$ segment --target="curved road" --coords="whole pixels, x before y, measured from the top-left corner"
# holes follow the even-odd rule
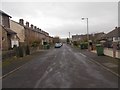
[[[94,63],[93,63],[85,56],[79,52],[76,51],[72,48],[65,44],[60,48],[54,48],[44,52],[46,52],[46,53],[42,55],[37,56],[34,60],[27,62],[29,63],[24,64],[22,68],[8,76],[3,79],[3,88],[117,88],[118,86],[118,77],[117,77],[111,73],[99,66]]]

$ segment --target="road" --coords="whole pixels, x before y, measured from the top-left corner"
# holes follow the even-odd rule
[[[47,51],[46,52],[45,54],[40,55],[33,60],[23,65],[20,69],[4,78],[3,79],[3,88],[117,88],[118,86],[118,77],[117,77],[108,71],[92,62],[84,55],[65,44],[60,48],[54,48]]]

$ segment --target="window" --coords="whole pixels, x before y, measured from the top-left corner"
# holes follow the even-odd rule
[[[2,37],[2,41],[5,41],[5,39],[6,38]]]

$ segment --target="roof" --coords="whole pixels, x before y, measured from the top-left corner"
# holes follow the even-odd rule
[[[9,34],[18,34],[9,28],[7,28],[3,26],[2,26],[7,32]]]
[[[110,32],[105,35],[105,37],[109,38],[112,37],[120,37],[120,27],[119,27],[117,28],[116,28]]]
[[[0,9],[0,14],[6,15],[7,16],[11,18],[12,18],[12,17],[1,10]]]
[[[21,26],[22,26],[26,29],[28,29],[32,30],[36,32],[38,32],[44,35],[49,36],[49,33],[48,33],[44,31],[43,32],[39,30],[41,30],[42,29],[37,30],[36,28],[36,30],[31,28],[32,27],[29,27],[25,25],[21,25],[21,24],[13,20],[9,20],[20,25]]]

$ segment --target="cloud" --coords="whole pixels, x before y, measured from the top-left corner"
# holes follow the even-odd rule
[[[3,2],[2,5],[2,9],[13,17],[12,19],[16,21],[18,21],[18,19],[22,18],[26,21],[28,21],[31,23],[48,32],[52,35],[57,36],[55,35],[59,35],[62,37],[68,36],[68,32],[71,32],[71,34],[79,34],[86,33],[86,23],[85,19],[83,22],[81,19],[83,17],[88,17],[89,19],[89,29],[90,33],[98,32],[103,31],[107,32],[111,31],[114,27],[118,25],[118,3],[116,2],[58,2],[60,3],[56,2]]]

